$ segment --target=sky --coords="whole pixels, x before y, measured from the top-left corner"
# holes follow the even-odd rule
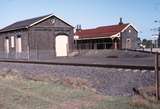
[[[45,15],[53,13],[53,14],[62,19],[70,24],[75,27],[78,23],[82,25],[82,29],[93,28],[100,26],[113,25],[119,23],[119,18],[122,17],[124,23],[131,23],[139,32],[139,37],[143,38],[152,39],[155,37],[151,35],[157,34],[157,30],[151,31],[151,29],[156,28],[160,26],[160,22],[158,23],[153,22],[156,20],[160,20],[160,0],[0,0],[0,28],[2,28],[14,22],[26,19]]]

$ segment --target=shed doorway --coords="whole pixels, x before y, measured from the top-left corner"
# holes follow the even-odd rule
[[[67,56],[68,52],[68,36],[64,35],[58,35],[55,40],[56,56],[58,57],[62,57]]]

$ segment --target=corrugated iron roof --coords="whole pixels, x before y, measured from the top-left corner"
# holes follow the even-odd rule
[[[117,34],[127,27],[129,24],[129,23],[125,24],[120,24],[116,25],[106,26],[98,27],[93,29],[89,29],[81,30],[75,33],[75,35],[78,35],[80,39],[87,38],[92,38],[105,37],[109,37],[113,35]]]
[[[14,30],[20,29],[24,29],[31,25],[32,24],[42,19],[47,18],[45,17],[52,15],[50,14],[48,15],[42,16],[34,18],[21,21],[14,23],[0,30],[0,32],[4,32]]]

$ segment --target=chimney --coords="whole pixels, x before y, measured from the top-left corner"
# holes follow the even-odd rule
[[[77,25],[76,28],[76,32],[78,32],[82,30],[81,25]]]
[[[119,25],[122,25],[123,24],[123,20],[121,16],[120,19]]]

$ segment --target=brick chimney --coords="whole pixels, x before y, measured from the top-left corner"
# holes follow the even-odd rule
[[[120,19],[119,25],[122,25],[123,24],[123,20],[121,16]]]
[[[77,25],[76,28],[76,32],[78,32],[82,30],[81,25]]]

